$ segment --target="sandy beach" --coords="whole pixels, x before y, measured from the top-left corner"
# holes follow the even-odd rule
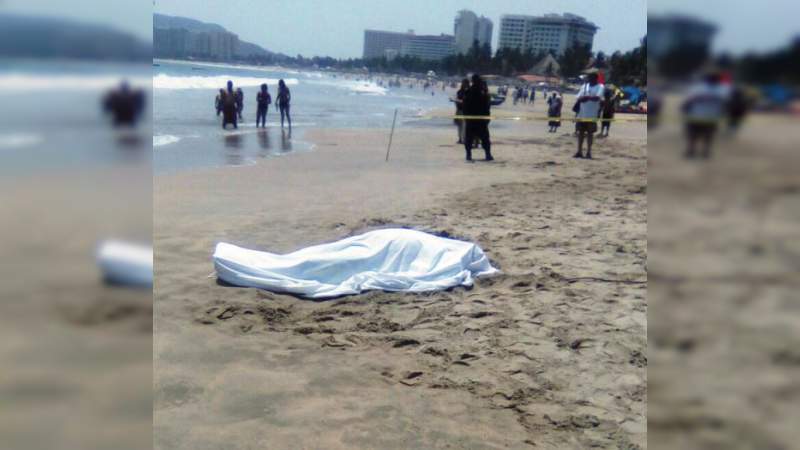
[[[201,169],[154,177],[154,442],[158,449],[407,449],[646,448],[647,356],[647,133],[645,122],[615,122],[610,138],[596,141],[594,161],[574,160],[575,143],[570,123],[549,135],[545,122],[505,121],[492,126],[495,162],[465,162],[463,147],[455,144],[455,128],[401,125],[396,131],[389,162],[384,162],[388,129],[312,129],[302,136],[316,145],[313,151],[268,159],[251,166]],[[376,292],[318,302],[258,290],[224,286],[212,275],[211,253],[219,241],[271,252],[286,252],[378,228],[409,227],[478,243],[503,274],[478,280],[475,287],[422,295]],[[498,108],[503,114],[531,110],[528,106]],[[544,102],[538,101],[533,113],[543,115]]]
[[[95,252],[99,242],[111,238],[148,242],[151,234],[151,170],[148,164],[112,168],[53,171],[37,176],[0,181],[0,216],[7,239],[2,242],[2,252],[6,259],[0,270],[4,284],[0,292],[0,338],[3,342],[0,357],[4,363],[0,379],[0,432],[6,448],[142,449],[152,445],[152,297],[150,289],[132,289],[104,284],[95,259]]]
[[[775,114],[756,114],[748,118],[738,136],[720,135],[711,161],[683,159],[684,144],[679,122],[673,120],[649,135],[649,215],[648,240],[650,321],[649,330],[650,375],[649,434],[652,449],[708,449],[797,448],[798,437],[797,420],[798,373],[800,334],[796,317],[799,256],[797,221],[800,210],[796,169],[800,161],[794,144],[799,134],[795,117]]]

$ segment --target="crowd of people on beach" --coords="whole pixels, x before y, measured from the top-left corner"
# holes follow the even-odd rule
[[[520,102],[524,103],[530,103],[532,106],[535,102],[536,94],[536,88],[533,86],[517,86],[514,92],[513,97],[513,104],[516,105]],[[505,88],[505,92],[507,92],[507,88]]]
[[[607,87],[599,81],[599,74],[597,70],[589,70],[586,75],[586,82],[581,86],[576,95],[576,102],[573,108],[575,115],[575,135],[577,139],[577,151],[573,157],[578,158],[592,159],[592,150],[595,134],[598,130],[598,122],[601,122],[600,137],[608,137],[617,102],[620,96],[619,90],[611,86]],[[481,144],[486,152],[486,160],[493,161],[490,150],[491,146],[489,130],[491,99],[486,82],[476,73],[471,80],[465,78],[452,101],[456,104],[456,115],[454,122],[458,131],[458,143],[465,145],[467,161],[472,161],[471,150]],[[555,133],[561,125],[563,98],[559,91],[544,92],[547,105],[548,133]],[[514,103],[535,101],[535,88],[517,86],[513,92]],[[507,94],[508,87],[504,86],[498,89],[498,95]]]
[[[243,118],[242,113],[244,109],[244,91],[240,88],[234,89],[233,83],[230,79],[227,83],[227,89],[220,89],[215,101],[216,116],[222,115],[222,128],[226,129],[229,124],[237,130],[239,121]],[[291,117],[290,113],[291,93],[283,79],[278,81],[278,91],[275,103],[280,111],[282,129],[286,121],[291,131]],[[268,109],[273,101],[268,89],[268,85],[263,83],[256,96],[256,127],[265,128]]]
[[[619,89],[601,84],[597,69],[586,72],[585,81],[576,94],[576,101],[572,109],[575,114],[574,134],[577,138],[577,150],[573,157],[592,159],[593,146],[599,123],[599,137],[608,137],[618,101],[621,96]],[[452,101],[456,104],[456,116],[453,121],[457,127],[458,143],[464,145],[467,162],[473,162],[472,150],[479,146],[483,148],[487,162],[494,160],[491,150],[491,138],[489,128],[493,100],[486,81],[477,73],[470,78],[464,78]],[[227,129],[230,124],[236,130],[243,117],[244,105],[244,91],[240,88],[234,88],[233,82],[229,80],[225,89],[220,89],[215,102],[215,108],[218,116],[222,115],[222,128]],[[561,125],[564,99],[560,90],[542,89],[546,104],[548,133],[556,133]],[[457,87],[454,81],[437,81],[429,79],[403,80],[396,77],[388,80],[377,80],[378,85],[401,86],[407,82],[409,87],[420,86],[424,92]],[[281,114],[281,128],[287,122],[291,130],[291,117],[290,113],[291,93],[282,78],[278,83],[277,92],[274,102]],[[256,127],[265,128],[269,106],[273,104],[273,98],[265,82],[256,93]],[[536,98],[536,87],[524,85],[515,86],[512,95],[514,104],[521,102],[533,105]],[[708,127],[700,126],[691,126],[690,148],[694,149],[694,142],[710,142]],[[501,86],[496,93],[500,97],[508,96],[509,86]]]

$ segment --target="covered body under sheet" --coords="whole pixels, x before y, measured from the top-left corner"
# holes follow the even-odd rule
[[[359,293],[368,290],[400,291],[417,293],[442,290],[457,286],[471,286],[475,276],[489,275],[497,272],[481,249],[476,244],[440,237],[410,229],[383,229],[325,244],[305,248],[292,253],[282,255],[246,249],[225,243],[217,244],[213,258],[218,278],[235,286],[253,287],[312,298],[326,298]]]

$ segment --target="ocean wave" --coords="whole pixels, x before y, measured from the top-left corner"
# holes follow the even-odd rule
[[[312,81],[308,81],[308,83],[348,90],[355,94],[368,95],[378,95],[383,96],[387,94],[388,89],[380,86],[373,82],[358,81],[354,80],[325,78],[321,79],[316,79]]]
[[[276,72],[294,74],[301,73],[296,70],[285,68],[279,65],[262,66],[243,64],[220,63],[200,61],[170,60],[169,59],[156,59],[152,60],[157,64],[164,63],[176,65],[192,66],[225,69],[247,70],[251,71]]]
[[[0,134],[0,149],[11,149],[25,147],[37,144],[43,141],[42,136],[34,134],[13,133],[11,134]]]
[[[229,75],[209,76],[176,76],[164,74],[159,74],[152,77],[152,85],[154,89],[220,89],[225,87],[228,80],[233,81],[235,87],[257,87],[264,83],[273,86],[277,86],[279,80],[270,78],[246,77]],[[288,86],[298,85],[298,80],[293,78],[283,80]]]
[[[5,91],[22,92],[52,90],[67,91],[90,90],[105,90],[118,86],[123,79],[127,80],[131,86],[143,89],[149,89],[150,79],[143,77],[130,78],[119,75],[93,75],[59,74],[8,73],[0,75],[0,92]]]
[[[362,83],[357,85],[350,88],[350,89],[357,94],[368,95],[386,95],[387,89],[377,85],[373,83]]]
[[[163,146],[175,143],[181,140],[181,138],[177,136],[171,135],[153,135],[153,147]]]

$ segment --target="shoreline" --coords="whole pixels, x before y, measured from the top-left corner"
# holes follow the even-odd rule
[[[157,167],[159,161],[154,161],[154,173],[157,177],[186,171],[199,172],[228,167],[238,168],[268,163],[276,158],[316,152],[325,144],[325,138],[319,139],[320,133],[341,131],[357,133],[362,131],[379,140],[381,133],[385,133],[386,141],[376,146],[386,146],[391,132],[391,121],[381,126],[320,127],[315,125],[302,124],[294,128],[295,137],[290,134],[288,140],[283,132],[289,129],[280,128],[279,123],[270,122],[266,129],[255,128],[253,122],[245,122],[239,130],[228,130],[218,136],[223,147],[243,154],[248,159],[247,164],[203,161],[181,168]],[[540,99],[534,106],[526,105],[515,106],[508,104],[493,108],[492,114],[499,116],[489,124],[491,132],[499,136],[518,133],[523,130],[534,135],[544,135],[546,139],[563,134],[565,129],[573,125],[568,114],[561,115],[564,120],[558,134],[541,133],[548,121],[544,99]],[[401,139],[404,133],[430,132],[456,135],[452,117],[454,111],[447,107],[435,107],[419,115],[419,111],[409,109],[399,114],[395,135]],[[627,137],[635,137],[638,127],[645,127],[646,119],[633,114],[617,114],[618,121],[612,127],[615,133]],[[201,136],[188,136],[171,143],[154,146],[160,152],[170,152],[187,144],[186,140],[196,140]],[[563,94],[565,104],[570,103],[574,95]],[[294,143],[300,144],[300,151],[287,150]],[[157,135],[162,138],[176,138],[170,134]],[[206,144],[204,148],[216,151],[213,145]],[[169,157],[175,158],[185,156],[176,154]],[[208,153],[204,152],[202,157],[208,157]],[[198,146],[191,145],[192,150]]]

